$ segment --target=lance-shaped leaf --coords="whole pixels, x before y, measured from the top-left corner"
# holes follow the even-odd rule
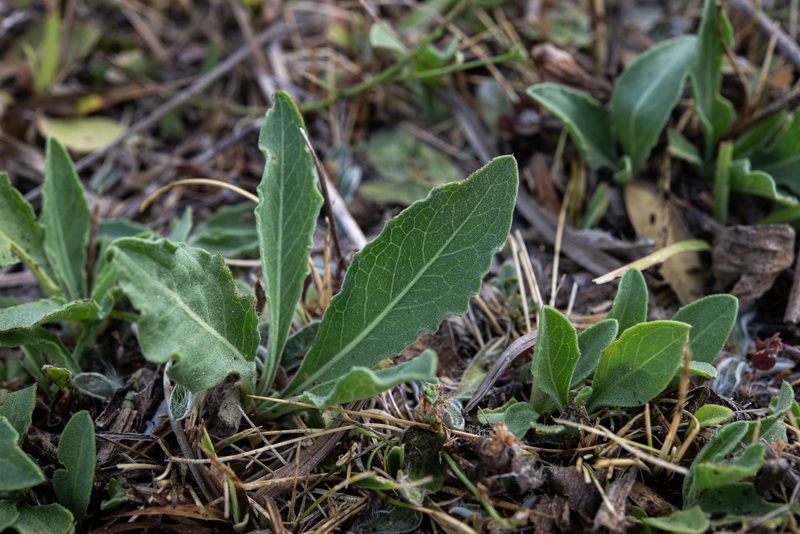
[[[92,320],[97,318],[100,310],[96,302],[89,300],[81,300],[65,303],[51,299],[43,299],[38,301],[22,304],[8,308],[0,309],[0,332],[25,328],[32,328],[50,322],[62,320]]]
[[[19,435],[6,417],[0,415],[0,473],[0,491],[10,491],[30,488],[44,481],[45,477],[36,464],[18,446]]]
[[[312,238],[322,198],[317,189],[314,162],[301,131],[304,125],[301,115],[288,94],[278,91],[274,96],[274,106],[266,115],[259,138],[259,147],[266,157],[263,178],[258,188],[259,202],[255,210],[261,260],[265,283],[265,293],[268,304],[270,325],[266,359],[259,390],[264,392],[271,386],[286,340],[294,312],[301,295],[310,252],[313,242]]]
[[[618,322],[618,335],[622,333],[627,329],[637,324],[643,323],[646,319],[648,307],[648,297],[647,286],[643,276],[637,268],[629,268],[623,275],[618,286],[618,290],[607,318],[614,319]]]
[[[563,410],[568,394],[575,365],[580,356],[577,333],[569,320],[554,308],[546,306],[542,310],[539,329],[539,336],[535,347],[532,365],[533,379],[533,387],[542,390],[557,404],[559,410]]]
[[[657,44],[640,55],[618,78],[612,98],[612,113],[617,134],[626,154],[631,158],[633,172],[636,172],[645,160],[656,143],[679,97],[695,53],[696,36],[683,36]]]
[[[87,512],[94,479],[96,452],[94,424],[87,411],[80,411],[72,416],[64,429],[58,444],[58,460],[67,469],[59,469],[53,473],[53,488],[60,503],[70,510],[79,522]]]
[[[23,261],[39,281],[48,294],[54,294],[60,291],[53,279],[48,260],[44,248],[44,229],[36,221],[32,207],[11,184],[8,174],[0,172],[0,240],[4,243],[0,248],[6,248],[14,255]]]
[[[608,113],[599,102],[586,93],[562,85],[551,83],[542,83],[527,88],[527,94],[538,102],[561,120],[579,149],[581,155],[591,169],[605,168],[615,170],[619,167],[614,148],[614,140]]]
[[[17,505],[18,516],[14,523],[13,528],[21,534],[60,534],[74,531],[73,516],[70,511],[58,504],[42,505],[34,506],[24,502]]]
[[[426,199],[415,203],[386,224],[381,234],[354,257],[339,293],[332,300],[325,314],[315,345],[306,356],[295,378],[287,389],[287,394],[305,391],[314,385],[343,375],[353,366],[371,367],[384,357],[398,353],[423,331],[434,331],[446,315],[466,313],[469,298],[479,291],[482,278],[488,271],[493,254],[502,246],[508,236],[518,184],[517,166],[513,156],[504,156],[495,159],[464,182],[448,184],[432,190]]]
[[[237,295],[235,282],[220,256],[211,254],[204,250],[164,240],[152,241],[135,238],[126,238],[117,241],[110,249],[109,260],[115,262],[121,288],[142,315],[137,323],[139,342],[143,354],[148,360],[161,363],[175,357],[178,361],[168,373],[171,378],[193,392],[216,385],[232,372],[250,377],[256,369],[253,361],[259,340],[253,297]]]
[[[45,228],[44,244],[46,252],[68,298],[76,300],[87,296],[85,267],[90,225],[90,215],[83,188],[71,159],[65,148],[56,139],[47,139],[45,177],[42,193],[42,205],[41,221]]]
[[[577,362],[572,377],[570,387],[575,387],[581,381],[594,372],[598,364],[602,350],[616,339],[619,325],[617,321],[613,319],[606,319],[593,325],[578,335],[578,343],[580,351],[580,357]]]

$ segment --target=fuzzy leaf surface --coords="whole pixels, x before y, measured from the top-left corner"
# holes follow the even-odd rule
[[[532,364],[533,380],[536,386],[547,394],[555,401],[559,410],[563,410],[568,394],[575,365],[580,356],[580,352],[576,330],[565,316],[552,307],[544,306],[540,318],[539,335],[536,344]]]
[[[66,303],[52,299],[40,299],[42,300],[22,304],[8,308],[0,309],[0,332],[26,328],[33,328],[49,322],[64,320],[92,320],[97,318],[100,310],[98,305],[92,300],[79,300]]]
[[[86,275],[85,267],[90,225],[90,215],[83,188],[71,159],[63,145],[53,138],[49,138],[46,145],[45,178],[42,191],[42,204],[41,222],[45,227],[44,244],[46,252],[67,296],[71,301],[87,297]]]
[[[74,532],[73,523],[73,516],[70,511],[58,504],[34,506],[23,503],[16,508],[19,514],[13,526],[14,529],[21,534],[60,534]]]
[[[689,336],[689,347],[692,352],[693,361],[710,364],[723,348],[734,325],[738,310],[738,298],[725,294],[707,296],[679,309],[674,316],[672,320],[686,323],[692,326]]]
[[[50,361],[56,365],[70,370],[76,373],[80,372],[80,367],[74,359],[72,354],[65,347],[58,336],[40,326],[32,329],[21,329],[4,332],[0,332],[0,347],[16,347],[29,345],[35,346],[49,357]]]
[[[616,339],[619,326],[615,319],[606,319],[595,324],[579,334],[577,338],[580,351],[580,357],[577,362],[572,377],[570,387],[574,387],[581,381],[594,372],[599,362],[600,356],[603,349]]]
[[[28,430],[32,421],[32,414],[35,406],[36,394],[36,384],[25,389],[0,395],[0,416],[4,416],[16,431],[21,442]]]
[[[693,506],[697,501],[698,494],[697,487],[697,467],[702,464],[721,459],[738,447],[740,442],[748,432],[748,423],[744,421],[739,421],[722,426],[717,433],[716,437],[706,444],[697,455],[684,479],[682,489],[684,506]]]
[[[94,424],[87,411],[79,411],[72,416],[64,429],[58,443],[58,461],[67,468],[56,470],[53,475],[53,488],[60,503],[67,507],[79,522],[86,513],[91,495],[95,471],[96,450]]]
[[[288,387],[287,394],[308,390],[316,384],[344,374],[353,366],[371,367],[384,357],[398,353],[415,339],[421,331],[434,331],[447,315],[466,313],[469,299],[479,291],[482,278],[488,272],[493,254],[503,245],[508,235],[518,186],[517,163],[511,155],[495,159],[463,182],[447,184],[431,191],[426,199],[415,203],[386,224],[380,235],[356,254],[344,280],[341,291],[334,297],[326,311],[314,346],[306,356],[295,378]]]
[[[270,387],[284,347],[296,306],[301,296],[304,280],[308,271],[308,260],[313,241],[313,234],[322,200],[317,185],[314,161],[300,129],[305,127],[299,111],[289,95],[278,91],[273,97],[274,107],[267,112],[259,137],[259,149],[265,154],[266,162],[262,179],[258,187],[259,202],[255,211],[262,270],[265,278],[265,291],[269,312],[270,328],[261,391]]]
[[[641,406],[655,397],[665,389],[679,367],[688,338],[690,328],[688,324],[671,321],[655,321],[634,326],[625,331],[620,338],[602,351],[600,360],[592,385],[594,391],[589,402],[589,412],[600,406],[613,406],[628,407]]]
[[[28,455],[23,452],[18,445],[19,435],[6,417],[0,415],[0,471],[2,475],[0,479],[0,491],[12,491],[30,488],[44,481],[45,477],[39,468]]]
[[[259,340],[253,296],[238,296],[235,282],[220,256],[212,255],[204,250],[164,240],[152,241],[135,238],[120,239],[110,248],[109,259],[116,264],[121,288],[141,315],[137,324],[140,347],[148,360],[162,364],[174,357],[179,361],[167,372],[171,378],[194,393],[218,384],[231,372],[250,377],[255,371],[254,359]]]
[[[618,168],[614,146],[614,140],[608,113],[599,102],[586,93],[556,83],[541,83],[528,88],[527,94],[551,112],[564,124],[589,167],[595,170],[605,168],[614,170]]]
[[[629,268],[623,275],[618,286],[618,290],[607,318],[614,319],[618,322],[618,336],[629,328],[646,321],[648,305],[648,295],[646,283],[643,276],[639,270],[634,268]]]
[[[695,53],[696,36],[682,36],[658,44],[641,54],[617,79],[611,103],[612,112],[615,128],[625,153],[630,156],[634,173],[641,166],[656,143],[680,95]]]

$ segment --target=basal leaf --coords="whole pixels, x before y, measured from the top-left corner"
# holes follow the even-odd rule
[[[517,166],[513,156],[503,156],[495,159],[464,182],[448,184],[433,190],[425,200],[417,202],[387,223],[380,235],[356,254],[344,280],[341,291],[330,301],[314,346],[305,358],[295,378],[288,387],[286,394],[304,391],[316,384],[342,375],[353,366],[371,367],[383,358],[398,353],[416,338],[420,331],[434,331],[445,316],[466,313],[469,298],[479,291],[482,278],[489,269],[493,254],[502,246],[508,235],[518,184]]]
[[[319,385],[312,390],[301,395],[298,400],[302,402],[311,403],[322,408],[368,398],[381,393],[403,383],[418,380],[431,380],[435,375],[437,364],[436,353],[430,350],[425,350],[421,355],[412,360],[391,368],[375,371],[362,367],[353,367],[342,377]]]
[[[504,413],[504,421],[508,427],[509,431],[517,437],[521,439],[532,429],[531,424],[537,421],[539,415],[533,407],[529,403],[523,402],[517,402],[506,409]]]
[[[313,159],[301,131],[304,125],[301,115],[289,95],[278,91],[273,97],[274,106],[266,115],[259,138],[259,148],[267,157],[262,180],[258,188],[259,202],[255,211],[262,268],[265,280],[265,294],[268,303],[270,326],[267,350],[259,391],[265,392],[271,387],[281,356],[308,270],[308,258],[313,242],[312,238],[322,198],[318,191]]]
[[[85,266],[90,225],[90,215],[83,188],[71,159],[63,145],[53,138],[48,138],[46,148],[45,177],[42,193],[42,211],[40,219],[45,228],[44,239],[45,250],[68,298],[72,301],[87,297]]]
[[[695,466],[695,487],[698,496],[711,489],[718,488],[739,481],[756,473],[763,463],[766,445],[762,443],[756,443],[749,446],[732,458],[708,463],[700,463]]]
[[[691,361],[689,367],[689,372],[696,375],[704,377],[704,378],[713,379],[717,378],[718,374],[717,369],[713,365],[708,363],[695,361]]]
[[[733,418],[733,411],[727,407],[714,404],[708,404],[700,407],[694,414],[698,421],[700,428],[721,424]],[[694,421],[691,421],[690,428],[694,425]]]
[[[4,532],[13,525],[19,515],[17,510],[15,501],[8,499],[0,499],[0,532]]]
[[[642,519],[642,523],[654,528],[670,532],[689,534],[694,534],[706,532],[710,526],[710,522],[706,517],[703,510],[698,505],[691,508],[674,512],[670,515],[665,517],[655,517]]]
[[[26,434],[32,421],[32,413],[35,407],[36,393],[36,384],[25,389],[7,394],[0,395],[0,416],[4,416],[12,426],[18,434],[20,443]]]
[[[539,335],[535,346],[532,364],[533,386],[544,392],[554,400],[559,410],[563,410],[568,394],[574,369],[580,355],[576,330],[565,316],[553,308],[546,306],[542,309],[540,318]],[[534,409],[538,407],[534,402]]]
[[[723,348],[733,328],[737,316],[738,306],[738,299],[730,295],[720,295],[707,296],[681,308],[674,316],[672,320],[686,323],[692,326],[689,336],[689,346],[694,361],[710,364]]]
[[[91,320],[96,319],[100,311],[97,304],[91,300],[81,300],[65,303],[51,299],[43,299],[38,301],[22,304],[8,308],[0,309],[0,332],[26,328],[32,328],[50,322],[64,320]]]
[[[732,162],[729,172],[729,185],[731,190],[743,193],[750,194],[773,200],[786,206],[795,206],[799,203],[796,198],[778,191],[774,179],[770,175],[765,172],[756,170],[756,171],[751,170],[751,164],[749,159],[739,159]]]
[[[678,100],[695,53],[696,40],[695,36],[683,36],[657,44],[643,53],[621,74],[616,83],[611,103],[614,124],[625,153],[631,158],[633,171],[636,172],[649,155],[666,123],[671,112]]]
[[[785,111],[770,117],[750,128],[739,136],[734,143],[734,151],[733,156],[735,160],[748,158],[771,143],[777,135],[790,119]]]
[[[800,112],[795,111],[786,127],[777,137],[774,143],[750,158],[754,169],[771,175],[777,185],[784,187],[796,196],[800,195],[800,182],[796,179],[800,170]]]
[[[0,474],[0,491],[10,491],[26,489],[34,486],[44,481],[45,477],[37,465],[18,446],[19,435],[6,417],[0,415]]]
[[[641,406],[661,393],[670,382],[681,363],[690,328],[688,324],[671,321],[654,321],[634,326],[626,330],[619,339],[602,351],[600,361],[592,385],[594,391],[589,402],[589,412],[601,406],[617,406],[626,407]]]
[[[11,249],[11,245],[9,241],[0,232],[0,267],[4,267],[10,265],[17,264],[20,260],[13,253]]]
[[[74,359],[72,354],[65,347],[58,336],[41,327],[37,327],[30,329],[21,329],[4,332],[0,332],[0,347],[7,347],[34,346],[46,354],[54,364],[60,367],[66,368],[75,373],[80,372],[80,367]]]
[[[697,468],[700,464],[712,462],[721,459],[738,447],[740,442],[745,436],[748,430],[748,423],[744,421],[739,421],[722,426],[717,433],[717,436],[705,445],[697,455],[693,463],[684,479],[682,491],[684,502],[684,506],[692,506],[696,504],[698,495],[696,483],[696,476]]]
[[[703,165],[703,160],[699,151],[695,144],[690,141],[681,133],[676,130],[669,128],[667,132],[669,144],[669,152],[672,156],[683,160],[699,167]]]
[[[643,276],[639,270],[634,268],[629,268],[623,275],[620,281],[616,295],[607,319],[615,319],[618,323],[618,336],[634,325],[646,322],[648,305],[648,295],[646,283]]]
[[[231,206],[225,206],[219,209],[206,221],[195,228],[188,240],[188,244],[205,249],[213,253],[220,253],[227,257],[243,255],[255,255],[258,250],[258,236],[254,211],[256,204],[251,202],[247,202]]]
[[[752,483],[748,482],[738,482],[712,489],[702,495],[699,500],[699,506],[709,515],[713,514],[721,516],[730,521],[736,521],[742,518],[755,518],[764,516],[783,506],[778,503],[771,503],[766,501],[756,493]],[[779,519],[782,515],[776,515],[773,519]]]
[[[53,279],[48,260],[44,248],[44,229],[36,222],[33,209],[16,189],[12,187],[8,174],[0,172],[0,237],[11,252],[26,264],[48,294],[58,294],[60,290]]]
[[[87,411],[80,411],[72,416],[64,429],[58,443],[58,461],[67,468],[56,470],[53,475],[53,488],[59,501],[73,513],[76,519],[80,521],[86,513],[91,495],[95,471],[96,450],[94,424]]]
[[[13,526],[14,529],[21,534],[61,534],[74,532],[73,520],[73,516],[70,511],[58,504],[33,506],[26,503],[22,503],[16,508],[19,514]]]
[[[574,387],[580,382],[594,372],[598,364],[602,350],[616,339],[619,326],[615,319],[606,319],[591,326],[579,334],[577,338],[580,351],[580,357],[577,362],[572,377],[570,387]]]
[[[608,113],[599,102],[586,93],[559,84],[549,83],[542,83],[527,88],[527,94],[555,115],[566,127],[584,159],[589,167],[596,170],[602,168],[616,170],[618,166],[614,147],[614,140]]]
[[[249,377],[256,370],[253,361],[259,340],[253,296],[238,296],[234,280],[220,257],[200,249],[163,240],[151,241],[135,238],[117,240],[109,250],[109,259],[116,264],[121,288],[142,315],[137,323],[139,342],[144,356],[151,361],[162,363],[174,357],[179,361],[169,371],[169,377],[193,392],[216,385],[233,372]]]

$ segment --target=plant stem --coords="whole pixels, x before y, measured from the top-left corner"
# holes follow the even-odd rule
[[[499,514],[493,505],[467,477],[460,469],[451,456],[445,451],[439,452],[454,473],[459,479],[479,500],[491,517],[504,529],[514,529],[513,525]]]

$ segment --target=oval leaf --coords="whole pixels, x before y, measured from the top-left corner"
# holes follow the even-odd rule
[[[674,315],[673,320],[689,324],[692,328],[689,337],[689,347],[692,352],[693,361],[710,364],[723,348],[733,327],[737,316],[738,306],[738,298],[725,294],[707,296],[695,302],[683,307]]]
[[[255,211],[262,268],[265,279],[265,293],[268,304],[270,325],[266,359],[259,390],[265,392],[271,385],[284,347],[296,306],[300,298],[308,268],[308,259],[313,242],[312,238],[322,198],[318,191],[313,158],[302,135],[303,119],[289,95],[279,91],[273,96],[274,106],[266,115],[259,138],[259,147],[267,159],[262,180],[258,188],[259,202]]]
[[[433,190],[425,200],[417,202],[387,223],[380,235],[356,255],[346,275],[340,293],[333,298],[325,314],[315,345],[306,356],[295,378],[287,389],[287,395],[307,390],[314,385],[340,376],[354,366],[371,367],[383,358],[398,353],[423,331],[434,331],[447,315],[466,313],[469,298],[479,291],[482,278],[488,272],[493,254],[503,245],[508,235],[518,186],[517,166],[513,156],[503,156],[495,159],[464,182],[448,184]]]
[[[58,443],[58,460],[67,468],[55,471],[53,475],[53,488],[59,501],[70,510],[79,522],[86,513],[91,495],[94,478],[96,452],[95,435],[93,422],[87,411],[80,411],[72,416],[64,429]]]
[[[551,83],[541,83],[528,88],[526,93],[556,116],[566,127],[584,159],[589,167],[596,170],[602,168],[614,170],[618,169],[608,113],[600,103],[586,93],[562,85]]]
[[[116,264],[121,288],[142,315],[137,323],[139,342],[144,356],[150,361],[162,363],[174,357],[180,361],[167,372],[171,378],[194,393],[217,384],[233,372],[249,377],[255,370],[254,359],[259,340],[253,296],[238,296],[235,282],[220,257],[200,249],[164,240],[152,241],[135,238],[117,240],[110,249],[109,260]]]
[[[556,403],[559,410],[563,410],[568,394],[575,365],[580,355],[576,330],[565,316],[552,307],[545,306],[541,313],[538,339],[535,347],[532,365],[534,387],[540,389],[550,396]]]
[[[589,412],[601,406],[613,406],[628,407],[641,406],[661,393],[667,386],[679,367],[688,337],[690,325],[672,321],[654,321],[631,327],[623,333],[620,339],[608,346],[602,353],[592,386],[594,391],[589,403]]]
[[[660,134],[664,127],[671,112],[678,100],[695,53],[696,36],[682,36],[656,45],[644,52],[620,75],[615,86],[611,104],[614,123],[618,136],[626,154],[631,157],[633,172],[637,170],[645,160],[656,143]]]
[[[648,305],[648,295],[646,283],[643,276],[637,268],[629,268],[622,276],[611,310],[608,314],[607,319],[615,319],[618,323],[618,334],[622,333],[629,328],[646,321]]]

